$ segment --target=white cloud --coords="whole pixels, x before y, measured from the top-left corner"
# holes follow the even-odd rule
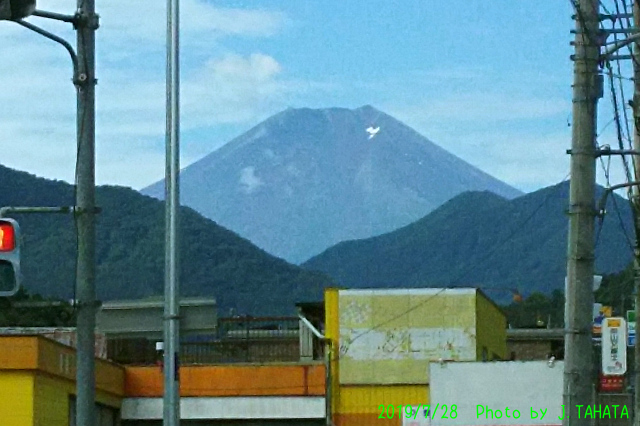
[[[246,57],[235,55],[228,55],[223,58],[209,61],[192,79],[184,84],[184,125],[190,127],[220,123],[254,122],[267,111],[271,111],[284,101],[285,96],[295,89],[288,82],[279,80],[282,67],[275,59],[267,55],[257,53]]]
[[[205,35],[211,37],[235,35],[246,36],[270,36],[276,34],[286,21],[285,15],[278,12],[250,9],[219,8],[201,0],[180,0],[180,25],[181,35],[188,44],[194,35]],[[121,0],[111,0],[104,2],[99,2],[96,7],[96,12],[100,15],[101,25],[99,34],[107,34],[101,37],[109,37],[111,42],[115,40],[127,43],[132,47],[138,42],[165,42],[167,12],[166,3],[155,0],[137,0],[133,2]],[[38,0],[38,9],[73,15],[77,0]]]
[[[322,100],[322,106],[338,106],[345,100],[361,99],[358,106],[371,103],[410,125],[446,149],[497,177],[523,189],[537,181],[551,183],[565,175],[568,163],[563,153],[570,143],[570,136],[559,127],[545,132],[536,130],[536,124],[553,119],[562,126],[571,106],[562,98],[542,92],[532,93],[533,88],[557,87],[559,77],[522,72],[511,82],[500,80],[504,74],[490,68],[413,71],[384,81],[303,81],[292,79],[284,65],[258,45],[251,53],[239,54],[225,48],[225,37],[271,37],[289,23],[285,14],[266,10],[219,8],[204,0],[181,0],[181,131],[188,132],[206,131],[207,141],[182,145],[184,165],[228,140],[216,140],[216,126],[234,126],[241,132],[286,106],[321,106],[313,101]],[[166,7],[155,0],[111,0],[97,4],[102,23],[97,35],[97,55],[98,69],[97,108],[98,182],[128,185],[139,188],[163,177],[163,148],[165,125],[165,37]],[[75,151],[75,91],[70,81],[71,69],[67,54],[60,46],[13,23],[0,22],[0,146],[3,153],[0,163],[49,177],[72,180]],[[38,8],[63,13],[74,13],[76,0],[39,0]],[[65,37],[74,44],[75,35],[68,25],[32,17],[31,21]],[[521,152],[541,146],[535,165],[523,163]],[[415,103],[416,96],[429,101]],[[480,91],[479,87],[490,87],[489,92]],[[298,99],[305,99],[303,104],[295,105]]]
[[[101,26],[97,33],[97,87],[96,106],[97,182],[120,184],[139,188],[161,178],[164,170],[165,92],[165,47],[166,7],[153,0],[111,0],[98,4],[97,11],[101,17]],[[224,37],[268,37],[277,33],[286,23],[286,16],[279,12],[251,9],[218,8],[202,0],[181,0],[181,131],[187,131],[223,123],[251,124],[272,112],[281,96],[293,87],[282,80],[282,67],[275,58],[263,53],[256,53],[244,56],[231,53],[222,47]],[[0,163],[48,177],[72,181],[75,156],[75,123],[76,117],[75,90],[71,82],[72,71],[68,55],[61,46],[11,22],[0,22],[0,58],[11,58],[0,62],[0,148],[4,152]],[[75,34],[69,25],[33,17],[30,21],[63,37],[75,46]],[[75,0],[40,0],[38,9],[70,14],[75,11]],[[194,160],[193,152],[202,153],[202,147],[193,148],[183,144],[183,166]]]
[[[246,58],[236,55],[229,55],[221,60],[211,61],[207,64],[207,68],[211,70],[214,75],[227,79],[237,79],[248,80],[251,82],[261,82],[269,80],[275,75],[281,72],[281,66],[275,59],[269,56],[261,54],[253,54]]]

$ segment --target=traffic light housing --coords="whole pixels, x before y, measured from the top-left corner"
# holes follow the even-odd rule
[[[35,11],[36,7],[36,0],[0,0],[0,20],[11,20],[15,21],[29,16]]]
[[[18,292],[21,283],[20,262],[20,242],[21,236],[18,223],[12,219],[0,218],[0,297],[7,297],[12,296]]]

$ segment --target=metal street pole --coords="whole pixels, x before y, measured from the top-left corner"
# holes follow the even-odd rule
[[[167,0],[167,55],[166,106],[166,149],[165,206],[166,210],[165,225],[165,279],[164,334],[164,405],[163,416],[165,426],[178,426],[180,422],[179,367],[179,266],[178,248],[179,208],[180,203],[179,194],[179,72],[179,0]]]
[[[95,197],[95,86],[97,82],[95,76],[95,32],[98,27],[98,18],[95,12],[95,0],[77,0],[77,36],[78,70],[74,83],[77,89],[77,171],[76,214],[78,237],[78,253],[76,277],[77,319],[77,380],[76,425],[81,426],[96,425],[95,398],[95,335],[96,309],[95,272],[95,216],[96,212]]]
[[[594,0],[574,0],[576,27],[574,65],[573,106],[570,195],[566,301],[565,356],[563,404],[568,415],[563,421],[564,426],[588,425],[592,420],[579,416],[577,406],[592,405],[593,365],[593,348],[591,331],[593,296],[595,199],[596,135],[597,103],[602,89],[598,66],[600,54],[599,31],[599,0]]]
[[[636,185],[632,185],[632,203],[636,241],[635,250],[634,275],[635,294],[636,302],[635,304],[636,318],[640,318],[640,216],[640,188]],[[634,150],[640,150],[640,71],[640,45],[636,42],[633,47],[634,92],[633,101],[634,132],[633,145]],[[634,385],[635,390],[634,395],[634,418],[633,422],[635,426],[640,426],[640,345],[636,342],[634,349]],[[633,8],[634,28],[640,28],[640,7],[637,1],[633,1]],[[640,155],[632,155],[635,175],[633,180],[638,181],[640,177]]]

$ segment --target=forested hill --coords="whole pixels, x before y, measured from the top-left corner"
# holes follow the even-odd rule
[[[566,213],[568,207],[569,181],[509,200],[488,192],[466,192],[454,198],[420,220],[398,230],[377,237],[338,244],[303,264],[307,269],[322,271],[330,275],[342,286],[359,288],[366,287],[419,287],[464,286],[513,288],[517,287],[525,294],[540,292],[545,294],[564,289],[569,218]],[[596,221],[597,244],[595,265],[597,273],[608,274],[622,271],[632,259],[630,240],[633,236],[631,210],[627,201],[617,196],[609,197],[604,221]],[[598,200],[603,192],[602,188],[598,188]]]
[[[293,312],[295,301],[321,300],[322,288],[330,284],[330,279],[321,273],[309,272],[270,255],[234,233],[201,216],[190,208],[181,207],[181,244],[180,248],[181,270],[180,291],[183,296],[198,296],[215,297],[223,311],[234,307],[239,314],[281,314]],[[162,294],[164,286],[164,203],[125,187],[104,186],[97,188],[97,203],[101,209],[98,219],[97,234],[97,295],[102,300],[138,298]],[[11,215],[19,221],[24,238],[22,261],[26,289],[32,293],[68,299],[73,297],[76,250],[76,236],[73,218],[67,215],[51,214],[25,215]],[[74,196],[73,186],[64,182],[47,180],[22,172],[0,166],[0,206],[72,206]]]

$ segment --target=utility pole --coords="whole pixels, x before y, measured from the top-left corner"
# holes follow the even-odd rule
[[[166,88],[166,151],[165,192],[165,296],[164,319],[164,393],[163,406],[164,426],[178,426],[180,422],[179,369],[179,246],[178,238],[179,222],[179,123],[180,119],[179,106],[179,0],[167,0],[167,65]]]
[[[95,396],[95,333],[96,311],[95,268],[95,245],[96,241],[95,222],[96,207],[95,200],[95,86],[97,82],[95,74],[95,32],[98,27],[98,18],[95,12],[95,0],[77,0],[77,36],[78,70],[74,83],[77,89],[77,171],[76,214],[78,238],[78,253],[76,277],[77,317],[77,380],[76,425],[81,426],[96,425]]]
[[[640,214],[640,190],[637,185],[632,185],[632,208],[634,220],[635,235],[636,239],[635,244],[634,279],[636,304],[635,302],[636,322],[640,316]],[[637,41],[633,47],[634,94],[633,99],[633,107],[634,129],[633,146],[634,150],[640,150],[640,64],[640,46]],[[640,426],[640,346],[637,341],[634,348],[634,426]],[[640,28],[640,7],[637,1],[633,1],[633,19],[635,28]],[[640,178],[640,155],[632,155],[634,170],[634,180],[637,182]]]
[[[12,20],[24,27],[62,45],[70,55],[74,69],[73,80],[77,93],[77,135],[76,198],[74,207],[0,207],[0,218],[7,213],[73,213],[77,224],[78,244],[76,275],[77,339],[76,386],[76,415],[75,424],[79,426],[96,426],[95,397],[95,327],[97,305],[95,287],[95,216],[97,212],[95,201],[95,86],[97,82],[95,75],[95,32],[98,28],[99,19],[95,12],[95,0],[77,0],[77,9],[75,15],[69,15],[37,10],[35,0],[0,0],[0,20]],[[77,34],[77,55],[68,41],[22,19],[32,15],[74,24]]]
[[[568,253],[566,300],[565,357],[563,402],[568,416],[563,421],[564,426],[589,425],[591,420],[579,415],[577,406],[592,405],[593,393],[593,349],[591,329],[592,322],[594,259],[594,227],[596,214],[595,201],[596,138],[597,103],[602,89],[599,71],[600,48],[599,25],[599,0],[574,0],[576,25],[575,40],[573,99],[573,119],[572,134]]]

